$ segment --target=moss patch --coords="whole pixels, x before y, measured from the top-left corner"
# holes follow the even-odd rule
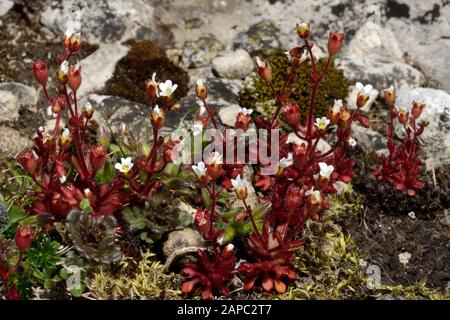
[[[348,92],[348,85],[342,70],[336,69],[333,64],[321,83],[316,101],[315,116],[321,116],[325,114],[329,106],[333,103],[333,99],[346,99]],[[253,76],[251,80],[246,85],[239,95],[239,102],[243,107],[250,108],[254,108],[257,104],[273,99],[269,86],[257,76]],[[309,74],[311,67],[311,63],[305,63],[296,71],[297,81],[292,94],[290,100],[299,104],[304,114],[306,113],[309,105],[310,95],[312,88],[309,79]],[[267,58],[272,68],[274,86],[277,90],[281,90],[287,71],[291,64],[285,54],[278,52],[269,55]],[[319,71],[325,66],[325,60],[319,60],[317,64]]]
[[[159,81],[171,80],[179,86],[174,94],[176,99],[185,96],[188,90],[189,77],[187,73],[181,68],[172,63],[161,48],[148,41],[134,41],[126,43],[131,47],[127,55],[118,62],[112,78],[106,84],[105,88],[102,93],[110,95],[120,96],[137,102],[147,104],[147,99],[145,89],[145,81],[149,79],[155,71]]]

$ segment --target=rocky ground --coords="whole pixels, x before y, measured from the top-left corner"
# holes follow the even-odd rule
[[[371,129],[356,127],[354,137],[364,148],[383,152],[384,142],[381,134],[388,112],[380,102],[383,90],[393,83],[398,90],[397,106],[408,108],[414,99],[423,99],[427,106],[423,116],[432,122],[423,137],[424,156],[429,172],[450,163],[450,58],[450,2],[446,0],[240,0],[145,0],[125,1],[121,0],[67,1],[0,0],[0,150],[0,155],[11,157],[29,145],[35,128],[39,126],[50,126],[52,121],[45,113],[46,106],[41,90],[33,79],[30,64],[34,58],[53,60],[58,51],[67,21],[76,18],[81,19],[84,45],[79,57],[83,72],[83,83],[79,93],[81,101],[91,101],[97,110],[97,121],[101,124],[106,117],[117,128],[123,121],[145,135],[146,107],[143,100],[144,82],[155,71],[159,77],[170,78],[179,84],[178,95],[183,108],[168,121],[168,126],[175,127],[185,112],[196,107],[193,85],[198,78],[205,78],[210,87],[211,105],[217,107],[223,120],[238,107],[237,95],[253,72],[255,55],[276,50],[287,50],[298,43],[294,25],[299,18],[312,22],[313,33],[317,42],[316,55],[323,56],[329,29],[333,27],[346,33],[346,46],[336,63],[351,85],[357,81],[373,84],[377,90],[366,109],[374,121]],[[448,209],[446,222],[434,230],[438,234],[430,240],[424,235],[420,237],[421,248],[436,246],[440,238],[447,251],[443,258],[434,257],[427,270],[437,268],[427,284],[442,288],[449,280],[448,263]],[[421,278],[415,274],[421,271],[413,257],[414,271],[412,277],[394,276],[389,271],[394,267],[377,256],[379,249],[367,245],[362,248],[369,252],[369,258],[387,270],[387,282],[410,284]],[[406,218],[410,223],[399,234],[414,233],[421,220],[410,221]],[[409,251],[423,259],[428,257],[407,246],[403,249],[393,248],[396,257],[399,250]],[[403,223],[387,218],[394,231]],[[367,229],[373,231],[376,219],[371,217]],[[377,241],[391,238],[382,235],[371,237]],[[355,228],[349,223],[344,225],[352,235]],[[349,100],[356,93],[350,86]],[[368,241],[355,236],[356,241]],[[394,270],[400,264],[396,260]],[[424,220],[428,228],[429,220]]]

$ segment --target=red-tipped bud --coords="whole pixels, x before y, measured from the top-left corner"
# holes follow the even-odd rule
[[[68,81],[69,71],[69,64],[67,60],[64,60],[59,67],[56,75],[58,80],[61,85],[66,85]]]
[[[81,46],[82,43],[81,34],[80,32],[73,32],[75,31],[70,29],[66,31],[64,38],[64,46],[65,48],[73,53],[79,50]]]
[[[272,81],[272,72],[271,67],[267,61],[264,61],[262,60],[258,57],[256,57],[257,68],[256,69],[257,74],[265,81],[269,83],[270,82]]]
[[[214,179],[218,178],[221,174],[222,167],[223,161],[223,156],[217,152],[212,152],[205,160],[206,165],[208,174],[209,174],[210,178]]]
[[[392,107],[390,111],[390,114],[393,119],[395,119],[398,115],[399,114],[399,110],[397,108],[393,107]]]
[[[46,63],[41,60],[37,60],[33,62],[32,66],[34,75],[37,81],[43,86],[45,85],[48,80],[49,74],[49,72]]]
[[[62,111],[66,106],[66,99],[64,95],[62,94],[58,94],[56,98],[56,99],[53,100],[52,107],[52,112],[54,113],[58,113]]]
[[[156,80],[156,73],[153,73],[152,78],[151,80],[147,80],[145,84],[146,86],[146,93],[149,100],[151,104],[153,104],[159,96],[159,91],[158,87],[159,85],[157,81]]]
[[[419,118],[425,106],[425,104],[421,102],[414,101],[413,104],[412,108],[411,113],[414,118],[415,119]]]
[[[197,97],[201,100],[206,100],[206,99],[208,95],[208,89],[206,85],[202,79],[198,79],[196,83],[196,93]]]
[[[332,56],[338,53],[341,49],[343,45],[343,42],[345,38],[345,34],[332,30],[329,35],[328,46],[328,52],[330,56]]]
[[[105,164],[107,156],[107,152],[105,148],[100,145],[96,145],[91,148],[90,153],[90,163],[94,172],[98,171]]]
[[[408,114],[407,110],[403,109],[401,109],[398,115],[398,119],[401,124],[406,124],[408,121]]]
[[[310,23],[308,23],[300,21],[300,22],[297,23],[297,33],[299,37],[303,39],[307,39],[309,36],[311,32]]]
[[[284,201],[285,206],[288,213],[289,214],[291,214],[295,212],[301,203],[303,196],[300,187],[294,184],[292,184],[288,187]]]
[[[298,127],[300,120],[300,109],[299,105],[294,103],[295,104],[287,104],[284,110],[284,116],[286,123],[290,126],[295,129]]]
[[[73,92],[76,92],[79,88],[81,84],[82,79],[81,74],[81,65],[79,64],[74,65],[76,66],[70,66],[68,76],[68,83]]]
[[[18,157],[18,162],[27,173],[34,177],[40,172],[41,166],[41,161],[33,150],[28,150],[28,151],[21,153]]]
[[[21,254],[23,254],[30,246],[36,235],[36,232],[34,232],[30,225],[27,226],[23,228],[19,226],[17,228],[15,240],[15,242]]]
[[[197,230],[205,237],[207,236],[210,230],[211,224],[211,222],[209,214],[207,210],[202,209],[198,209],[196,213],[195,212],[194,222],[194,226],[195,224]]]
[[[244,131],[246,131],[249,127],[251,120],[251,116],[250,116],[253,111],[254,110],[243,108],[242,107],[241,112],[239,112],[236,118],[235,128],[237,129],[241,129]]]
[[[164,112],[162,109],[161,110],[157,104],[153,109],[152,113],[151,114],[151,122],[154,127],[158,129],[162,128],[163,124],[164,126],[165,116]]]
[[[222,255],[226,258],[227,258],[231,257],[234,253],[234,245],[230,243],[223,249]]]
[[[388,106],[393,106],[393,105],[395,101],[396,93],[394,87],[391,85],[389,88],[384,90],[385,96],[385,101]]]

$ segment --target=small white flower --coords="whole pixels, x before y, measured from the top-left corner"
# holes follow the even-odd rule
[[[343,103],[342,99],[338,99],[336,100],[335,98],[333,108],[332,107],[332,112],[335,114],[339,113],[343,105]]]
[[[66,176],[63,176],[59,177],[59,180],[61,184],[64,184],[66,182],[67,178]]]
[[[319,129],[321,130],[325,130],[328,125],[330,124],[330,120],[326,117],[322,117],[324,118],[316,118],[315,122],[315,126]]]
[[[311,189],[305,192],[305,195],[309,197],[312,197],[316,199],[316,201],[321,201],[321,196],[320,191],[316,190],[315,191],[313,186]]]
[[[226,247],[226,250],[230,251],[234,250],[234,245],[230,243],[230,245],[229,243]]]
[[[205,81],[203,79],[199,79],[196,81],[196,85],[200,87],[205,85]]]
[[[161,116],[163,115],[161,110],[158,105],[154,105],[156,106],[154,107],[152,112],[156,115],[154,116]]]
[[[194,136],[198,136],[202,134],[203,130],[203,123],[200,121],[196,121],[192,126],[192,133]]]
[[[395,91],[395,89],[393,85],[391,84],[389,88],[386,90],[391,91]]]
[[[200,105],[199,114],[201,116],[202,116],[206,115],[207,111],[207,110],[204,105]]]
[[[116,163],[115,165],[115,169],[125,174],[129,172],[134,165],[131,157],[126,157],[128,158],[121,158],[121,163]]]
[[[348,140],[348,142],[351,147],[355,147],[357,145],[357,141],[353,138],[351,136]]]
[[[207,168],[204,162],[199,162],[198,165],[192,165],[192,168],[195,173],[199,179],[206,175]]]
[[[309,28],[309,23],[305,22],[301,20],[298,20],[297,23],[297,27],[300,28],[305,28],[303,29]]]
[[[216,152],[211,152],[213,153],[210,153],[205,161],[208,165],[223,164],[223,157],[220,153]]]
[[[248,109],[244,107],[240,109],[240,113],[242,113],[244,115],[250,115],[254,112],[253,111],[252,109]]]
[[[355,85],[359,93],[365,96],[366,97],[370,97],[370,95],[373,89],[373,86],[370,84],[368,84],[364,86],[361,82],[357,82],[356,85]]]
[[[64,75],[68,75],[69,69],[69,63],[66,59],[60,66],[60,70]]]
[[[257,57],[256,55],[256,63],[259,68],[265,68],[267,66],[265,61],[261,60],[258,55]]]
[[[67,128],[65,128],[62,133],[62,136],[61,136],[64,141],[65,139],[65,141],[70,139],[70,130]]]
[[[234,188],[237,189],[246,188],[247,184],[247,183],[246,179],[242,179],[240,175],[239,175],[235,178],[237,179],[231,179],[231,182]]]
[[[52,106],[48,106],[46,110],[46,111],[48,117],[53,117],[53,118],[57,116],[56,113],[55,114],[52,110]]]
[[[284,52],[284,53],[288,59],[289,61],[293,61],[294,57],[290,54],[290,51],[288,51]]]
[[[171,80],[167,80],[163,83],[160,83],[159,86],[160,92],[160,96],[171,97],[174,92],[177,88],[178,87],[177,84],[173,84]]]
[[[326,163],[322,162],[319,163],[320,171],[320,176],[324,178],[329,179],[334,170],[334,166],[332,165],[327,165]]]
[[[285,168],[291,166],[293,163],[293,153],[291,152],[289,152],[287,157],[288,158],[284,157],[280,160],[280,167]]]
[[[88,101],[84,106],[83,110],[87,112],[91,112],[93,109],[93,108],[92,104]]]

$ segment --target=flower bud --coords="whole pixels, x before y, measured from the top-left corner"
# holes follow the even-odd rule
[[[234,245],[230,243],[224,248],[222,253],[223,257],[228,258],[232,256],[234,252]]]
[[[205,159],[205,163],[207,164],[207,171],[209,175],[212,179],[216,179],[220,176],[223,162],[223,156],[217,152],[213,152]]]
[[[425,106],[425,104],[421,102],[414,101],[413,104],[412,108],[411,113],[414,119],[415,119],[419,118]]]
[[[234,188],[235,188],[235,192],[238,199],[243,200],[245,200],[246,199],[248,194],[247,187],[247,182],[244,178],[243,180],[239,174],[236,179],[231,179],[231,182]]]
[[[152,113],[151,114],[151,122],[153,126],[157,129],[160,129],[164,125],[165,117],[164,111],[162,109],[161,110],[157,104],[153,109]]]
[[[81,84],[82,77],[81,76],[81,66],[78,62],[75,66],[70,66],[68,76],[68,83],[73,92],[76,92],[79,88]]]
[[[428,120],[424,119],[420,121],[419,124],[420,127],[427,127],[430,123]]]
[[[21,167],[28,173],[32,176],[34,177],[40,172],[41,166],[41,162],[34,150],[28,150],[19,154],[17,160]]]
[[[256,69],[257,74],[265,81],[269,83],[270,82],[272,81],[272,72],[271,67],[267,61],[264,61],[262,60],[258,57],[256,57],[257,68]]]
[[[199,232],[201,234],[205,237],[209,232],[211,227],[211,220],[208,211],[203,209],[198,209],[195,214],[194,219],[194,224],[196,228]]]
[[[37,60],[33,62],[32,66],[34,75],[37,81],[43,86],[45,85],[48,80],[49,72],[46,63],[41,60]]]
[[[98,171],[105,164],[107,156],[107,152],[105,148],[101,145],[96,145],[91,148],[89,156],[90,163],[94,172]]]
[[[146,93],[150,103],[153,103],[159,96],[159,89],[158,85],[159,85],[156,81],[156,73],[153,73],[152,78],[151,80],[147,80],[145,83],[146,87]]]
[[[401,109],[398,115],[399,122],[402,124],[406,124],[408,121],[408,113],[406,109]]]
[[[75,32],[71,29],[67,29],[65,33],[64,40],[64,47],[68,50],[73,53],[76,52],[80,49],[82,41],[81,36],[81,32]]]
[[[70,144],[72,140],[72,137],[69,129],[65,128],[60,137],[60,144],[63,149],[66,149],[70,147]]]
[[[20,226],[17,227],[15,241],[16,244],[19,249],[19,252],[22,254],[29,248],[37,233],[32,230],[31,226],[27,225],[27,226],[23,228]]]
[[[393,105],[395,101],[396,93],[394,87],[391,85],[389,88],[384,90],[385,96],[385,101],[388,106],[392,106]]]
[[[68,80],[69,70],[69,64],[67,60],[66,60],[62,62],[58,69],[57,74],[57,78],[60,84],[63,85],[67,84]]]
[[[83,110],[83,114],[86,119],[88,119],[88,120],[92,118],[94,112],[94,108],[93,108],[91,103],[89,102],[88,102],[84,105]]]
[[[293,104],[288,103],[285,107],[284,112],[284,118],[287,124],[294,129],[298,127],[300,120],[300,109],[299,105],[295,103]]]
[[[239,112],[237,116],[235,126],[236,129],[241,129],[246,132],[249,127],[251,120],[251,118],[249,114],[246,114],[242,112]]]
[[[206,100],[206,99],[208,95],[208,90],[206,85],[202,79],[198,79],[196,83],[196,93],[197,97],[201,100]]]
[[[328,52],[330,56],[332,56],[338,53],[341,49],[343,45],[343,42],[345,38],[345,34],[333,30],[329,32],[328,48]]]
[[[309,36],[311,32],[310,23],[299,21],[297,24],[297,33],[299,37],[303,39],[307,39]]]
[[[301,203],[302,199],[301,189],[298,185],[292,184],[288,187],[284,200],[284,204],[288,213],[289,214],[293,214],[297,209]]]

